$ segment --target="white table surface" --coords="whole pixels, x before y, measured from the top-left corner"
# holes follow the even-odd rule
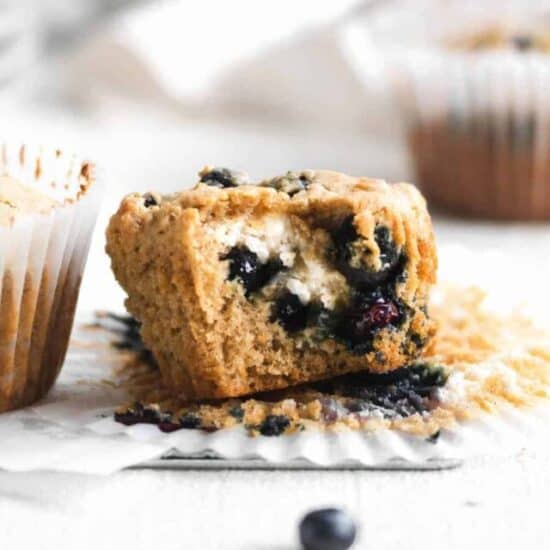
[[[346,507],[361,523],[359,548],[385,550],[496,548],[500,550],[547,548],[550,535],[547,488],[550,484],[550,452],[546,455],[523,454],[505,459],[478,458],[455,470],[436,472],[202,471],[126,471],[105,478],[44,472],[17,474],[0,472],[0,549],[102,550],[107,549],[212,549],[289,550],[296,548],[295,535],[298,518],[310,508],[331,505]],[[23,116],[16,110],[3,112],[5,136],[32,137],[33,141],[62,143],[98,159],[109,190],[92,247],[79,307],[84,311],[95,307],[120,308],[123,296],[113,280],[103,250],[103,228],[124,191],[149,189],[174,190],[193,181],[193,174],[205,163],[248,168],[253,176],[268,176],[291,168],[322,167],[401,180],[407,172],[402,155],[359,135],[342,136],[338,145],[316,134],[229,125],[164,120],[140,110],[122,116],[115,113],[89,122],[64,113],[46,114],[30,109]],[[526,279],[510,291],[518,293],[550,251],[550,227],[465,222],[436,217],[436,230],[440,244],[464,244],[481,254],[496,248],[525,266]]]

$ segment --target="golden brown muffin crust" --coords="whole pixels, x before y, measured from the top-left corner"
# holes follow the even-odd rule
[[[292,194],[269,187],[271,181],[222,189],[201,182],[195,188],[170,196],[132,194],[124,199],[107,230],[107,249],[115,275],[128,294],[127,309],[142,322],[142,338],[156,356],[165,380],[187,399],[235,396],[262,390],[273,389],[365,369],[381,372],[398,368],[420,353],[434,330],[425,310],[428,290],[435,280],[437,264],[433,234],[424,199],[416,189],[406,184],[388,184],[380,180],[352,177],[328,171],[308,171],[306,188]],[[359,254],[350,261],[352,276],[364,269],[381,272],[383,253],[375,235],[376,228],[383,227],[406,262],[406,271],[391,291],[401,310],[399,325],[380,327],[369,346],[356,341],[352,350],[341,337],[325,336],[315,323],[291,331],[276,315],[279,300],[297,285],[304,289],[299,300],[310,316],[326,296],[336,291],[335,303],[343,304],[344,314],[357,292],[334,264],[335,233],[346,223],[353,224]],[[279,244],[267,251],[267,261],[285,259],[278,246],[287,247],[294,258],[260,289],[248,294],[239,279],[231,278],[232,261],[227,260],[227,252],[254,242],[260,252],[269,245],[271,237],[282,227]],[[240,233],[243,242],[228,244],[234,232]]]

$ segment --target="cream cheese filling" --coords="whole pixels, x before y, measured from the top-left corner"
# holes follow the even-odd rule
[[[285,287],[299,298],[303,304],[315,301],[319,302],[328,309],[334,309],[348,288],[346,281],[343,275],[329,265],[326,260],[326,250],[315,250],[310,241],[293,226],[289,218],[279,215],[269,215],[252,222],[241,217],[229,221],[209,223],[206,228],[207,233],[225,248],[243,246],[256,254],[262,263],[279,258],[286,269],[280,272],[273,283],[280,287]]]

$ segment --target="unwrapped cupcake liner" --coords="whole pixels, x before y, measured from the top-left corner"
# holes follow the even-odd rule
[[[114,421],[113,411],[131,397],[124,386],[116,382],[122,365],[120,351],[112,347],[113,333],[94,326],[94,312],[83,312],[74,332],[66,363],[54,388],[46,398],[27,408],[0,415],[0,436],[5,444],[0,455],[0,468],[12,471],[52,470],[104,474],[135,465],[174,468],[230,467],[253,468],[333,468],[436,469],[455,466],[464,460],[482,457],[510,457],[525,454],[547,453],[550,416],[550,401],[545,397],[527,407],[505,405],[490,413],[484,413],[441,430],[438,438],[414,435],[394,430],[345,430],[330,432],[313,429],[277,437],[250,437],[242,426],[207,433],[197,430],[182,430],[165,434],[153,425],[140,424],[127,426]],[[504,315],[514,311],[522,311],[541,325],[547,326],[550,297],[541,292],[550,274],[550,261],[539,259],[530,285],[523,286],[521,293],[510,295],[510,289],[531,265],[527,257],[510,264],[509,256],[496,250],[487,250],[484,254],[474,253],[460,246],[442,246],[440,250],[443,280],[463,285],[477,283],[490,290],[486,306],[490,311]],[[215,457],[220,460],[199,460],[205,457]]]
[[[550,78],[550,55],[535,51],[518,53],[509,49],[468,51],[449,48],[449,42],[498,25],[517,24],[533,28],[550,8],[550,2],[539,2],[536,9],[523,2],[475,2],[425,0],[421,2],[393,2],[370,11],[366,16],[347,25],[343,33],[343,44],[353,67],[365,85],[389,95],[401,116],[416,177],[428,198],[433,203],[463,214],[512,219],[550,219],[550,188],[547,183],[550,173],[550,106],[547,100]]]
[[[91,318],[83,317],[75,335],[78,342],[96,345],[73,345],[69,353],[67,368],[63,370],[59,382],[46,400],[24,410],[0,416],[0,434],[10,437],[10,453],[0,453],[0,467],[17,471],[44,469],[93,473],[109,473],[128,466],[179,468],[225,467],[236,464],[240,467],[299,468],[439,469],[456,466],[464,460],[482,457],[509,457],[525,453],[546,452],[550,404],[544,400],[530,408],[501,407],[498,411],[459,423],[451,429],[442,430],[438,438],[428,438],[391,430],[366,431],[346,430],[326,432],[313,429],[277,437],[250,437],[242,426],[206,433],[199,430],[182,430],[168,434],[160,432],[155,425],[140,424],[128,427],[114,421],[113,409],[128,397],[122,387],[104,382],[111,379],[109,356],[102,352],[101,343],[106,334],[88,329]],[[29,441],[37,447],[30,457],[28,449]],[[220,459],[214,462],[199,462],[199,458]]]
[[[90,425],[90,430],[105,437],[125,434],[131,440],[153,445],[166,445],[162,456],[166,458],[184,458],[210,457],[238,460],[259,458],[276,466],[302,460],[320,467],[359,465],[370,468],[382,468],[394,466],[438,469],[455,465],[463,460],[483,456],[501,457],[512,456],[523,451],[538,452],[545,449],[545,443],[541,435],[546,433],[550,414],[550,407],[541,405],[528,411],[520,410],[510,407],[501,409],[497,415],[484,415],[475,420],[464,422],[453,430],[442,430],[437,440],[386,430],[371,433],[363,431],[344,431],[337,433],[326,433],[313,430],[277,438],[259,437],[251,438],[240,428],[224,430],[211,434],[186,430],[167,435],[160,433],[154,426],[142,425],[125,428],[114,426],[108,419],[102,419]]]
[[[60,150],[48,150],[27,145],[5,143],[0,146],[0,174],[31,187],[61,203],[46,213],[36,213],[16,218],[11,227],[0,227],[0,411],[21,407],[34,402],[46,394],[56,379],[63,363],[72,326],[79,288],[100,201],[100,187],[94,182],[93,165],[73,155],[69,155]]]

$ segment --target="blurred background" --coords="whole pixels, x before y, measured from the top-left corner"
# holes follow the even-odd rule
[[[380,19],[377,11],[395,3],[382,0],[280,0],[276,1],[224,0],[1,0],[0,5],[0,107],[3,139],[59,146],[95,160],[107,191],[81,299],[81,308],[96,307],[99,287],[106,306],[117,307],[123,298],[113,281],[103,250],[103,229],[124,193],[149,190],[174,191],[193,184],[202,165],[211,164],[246,170],[254,178],[263,178],[294,169],[317,168],[418,183],[419,166],[409,154],[411,111],[399,98],[415,96],[423,106],[440,103],[441,92],[431,95],[425,86],[410,89],[389,70],[390,60],[387,36],[399,36],[400,27],[416,24],[400,21],[400,14],[384,14],[386,41],[383,46],[368,41],[370,20]],[[550,236],[547,225],[489,221],[490,216],[461,218],[462,212],[440,211],[436,200],[433,205],[438,240],[446,247],[465,246],[485,255],[514,252],[520,262],[523,255],[545,262]],[[407,2],[409,10],[425,23],[430,21],[423,2]],[[444,159],[446,168],[467,164],[469,156]],[[414,58],[411,66],[424,75],[429,65]],[[454,15],[443,10],[437,15],[452,26]],[[468,143],[479,133],[466,133]],[[461,1],[474,7],[484,2]],[[418,54],[426,55],[424,44]]]
[[[12,26],[6,21],[0,40],[0,81],[5,81],[6,114],[10,119],[10,128],[28,138],[59,142],[109,162],[109,185],[138,191],[152,186],[176,189],[193,182],[197,171],[206,163],[236,166],[250,172],[253,177],[264,177],[294,168],[317,167],[398,178],[405,177],[404,158],[393,158],[400,153],[385,146],[395,135],[395,124],[380,112],[380,101],[365,100],[365,90],[347,63],[341,44],[341,33],[346,21],[360,13],[366,4],[357,0],[298,2],[283,0],[277,3],[236,0],[230,3],[218,0],[21,0],[5,3],[4,12],[13,14]]]

